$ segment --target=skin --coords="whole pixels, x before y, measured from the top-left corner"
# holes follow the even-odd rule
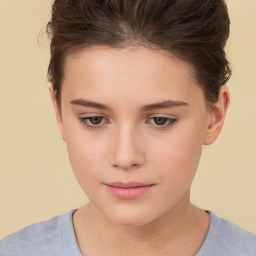
[[[123,255],[194,255],[200,248],[206,236],[210,221],[208,214],[190,203],[190,187],[197,170],[203,145],[213,144],[221,130],[229,103],[229,92],[226,86],[221,87],[218,101],[213,104],[206,102],[203,92],[194,77],[189,65],[164,51],[156,51],[140,46],[134,48],[114,49],[103,47],[95,47],[67,56],[61,98],[61,115],[51,86],[50,90],[53,104],[55,109],[58,126],[67,145],[70,161],[75,175],[81,187],[89,198],[89,203],[76,211],[73,216],[73,221],[78,243],[83,255]],[[127,182],[136,181],[154,185],[142,197],[131,200],[121,200],[111,194],[104,184],[117,181]],[[186,104],[162,108],[142,110],[143,106],[169,100]],[[78,98],[106,105],[110,109],[101,109],[70,103]],[[98,128],[90,128],[86,125],[94,126],[87,117],[100,116]],[[156,122],[156,117],[163,117],[163,125]]]

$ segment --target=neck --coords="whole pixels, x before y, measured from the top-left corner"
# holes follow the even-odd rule
[[[126,226],[115,223],[108,219],[94,204],[90,203],[80,209],[80,213],[76,215],[80,220],[76,230],[78,242],[82,252],[84,247],[84,255],[88,256],[93,255],[170,255],[170,252],[180,252],[192,243],[196,245],[194,237],[200,232],[202,239],[193,250],[197,251],[200,247],[207,233],[209,222],[209,218],[206,220],[207,213],[189,203],[189,191],[184,197],[173,209],[151,222],[144,225],[136,226]],[[177,255],[186,255],[180,253]],[[74,217],[74,224],[76,223]],[[99,249],[99,244],[101,245]]]

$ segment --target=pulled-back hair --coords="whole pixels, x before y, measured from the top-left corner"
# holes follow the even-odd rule
[[[132,46],[142,46],[158,50],[166,50],[175,56],[190,64],[193,70],[194,75],[204,92],[206,99],[213,104],[217,100],[220,86],[225,84],[231,76],[231,69],[224,50],[229,34],[229,19],[226,5],[223,0],[55,0],[52,7],[52,17],[47,26],[47,31],[51,39],[51,58],[48,71],[48,78],[53,86],[59,106],[61,101],[61,87],[64,77],[65,61],[68,55],[95,46],[106,46],[114,48],[122,48]]]

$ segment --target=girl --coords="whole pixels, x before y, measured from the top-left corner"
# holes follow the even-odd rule
[[[25,255],[80,255],[88,256],[145,255],[149,256],[190,255],[202,256],[215,255],[256,255],[256,236],[217,216],[213,212],[200,209],[190,202],[190,187],[197,170],[203,145],[209,145],[217,139],[223,125],[230,98],[226,83],[232,74],[224,50],[229,33],[229,20],[225,3],[221,0],[68,0],[55,0],[52,9],[52,17],[47,27],[51,40],[51,58],[48,72],[51,85],[49,89],[59,128],[67,147],[71,164],[75,175],[81,187],[89,198],[88,204],[46,221],[31,225],[7,237],[0,241],[0,256]]]

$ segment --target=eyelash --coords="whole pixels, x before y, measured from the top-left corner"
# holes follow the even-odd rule
[[[160,117],[154,117],[149,119],[149,120],[153,120],[157,118],[161,118],[165,119],[167,124],[161,125],[154,125],[159,128],[156,129],[166,130],[170,128],[177,123],[178,119],[176,118],[169,118],[158,116]],[[103,119],[105,119],[104,117],[98,116],[92,116],[90,117],[82,118],[78,118],[80,119],[80,123],[84,124],[87,128],[92,129],[99,129],[103,128],[103,125],[100,124],[96,125],[91,125],[86,122],[91,119],[96,117],[101,118],[101,123]]]

